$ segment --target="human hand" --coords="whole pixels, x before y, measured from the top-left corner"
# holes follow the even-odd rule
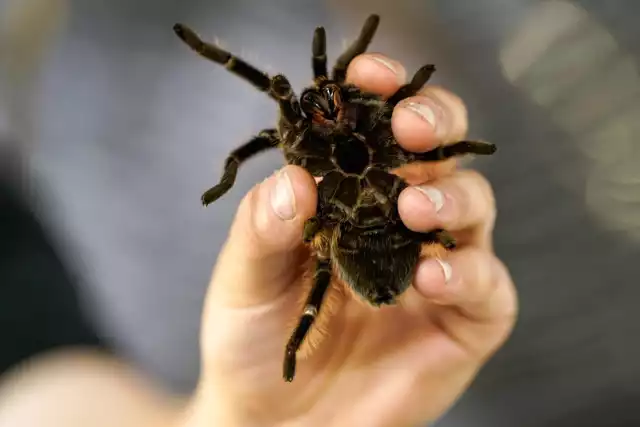
[[[408,290],[402,304],[375,309],[353,300],[350,294],[333,293],[333,315],[324,327],[327,333],[314,352],[298,363],[296,378],[290,384],[281,379],[284,350],[309,288],[303,276],[310,255],[302,243],[303,223],[316,212],[316,185],[313,177],[299,167],[289,166],[253,188],[241,202],[232,228],[215,267],[204,308],[201,339],[202,367],[200,381],[183,426],[409,426],[439,418],[455,401],[508,336],[516,319],[517,299],[511,276],[492,250],[492,234],[496,212],[491,186],[479,173],[457,169],[455,158],[445,162],[407,166],[398,172],[413,186],[404,190],[399,199],[399,211],[407,227],[420,232],[443,227],[457,238],[458,248],[442,257],[443,264],[430,257],[422,260],[416,270],[414,286]],[[395,137],[406,149],[425,152],[439,144],[463,139],[467,129],[466,109],[460,99],[442,88],[430,86],[396,107],[392,123]],[[351,62],[347,79],[362,88],[388,97],[406,80],[406,70],[398,63],[381,55],[365,54]],[[427,121],[409,109],[419,105],[432,107]],[[287,189],[294,195],[293,207],[285,204]],[[283,219],[271,208],[274,201],[278,206]],[[274,192],[277,184],[283,184],[284,192]],[[418,187],[427,180],[429,187]]]

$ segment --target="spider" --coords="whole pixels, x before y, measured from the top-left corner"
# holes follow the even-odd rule
[[[363,91],[345,81],[347,68],[353,59],[366,51],[379,25],[380,16],[373,14],[368,17],[358,38],[337,58],[330,77],[327,69],[326,34],[323,26],[315,29],[312,45],[313,84],[302,91],[298,100],[286,76],[279,74],[271,77],[233,54],[202,40],[193,30],[182,24],[173,25],[176,35],[194,51],[247,81],[272,98],[279,106],[279,117],[276,127],[262,130],[253,138],[230,153],[226,160],[220,182],[202,194],[201,202],[206,206],[217,200],[233,187],[240,164],[254,155],[275,148],[282,150],[287,163],[303,167],[312,175],[321,179],[318,184],[318,201],[316,215],[305,222],[303,241],[310,246],[315,256],[313,283],[300,318],[285,347],[283,377],[288,383],[294,379],[296,368],[296,355],[320,311],[334,273],[358,296],[374,307],[395,304],[397,298],[409,287],[424,244],[438,244],[448,249],[455,248],[455,240],[447,231],[440,229],[427,233],[418,233],[407,228],[400,219],[397,206],[399,193],[409,185],[390,170],[415,162],[439,161],[463,154],[492,155],[496,150],[496,145],[481,141],[462,141],[421,153],[413,153],[402,148],[394,138],[390,124],[393,108],[402,100],[417,94],[435,72],[435,66],[430,64],[420,68],[409,81],[388,98]]]

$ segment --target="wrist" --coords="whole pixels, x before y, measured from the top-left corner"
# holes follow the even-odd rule
[[[205,387],[199,385],[186,406],[178,423],[173,427],[299,427],[329,427],[325,422],[315,423],[300,419],[290,420],[274,420],[272,411],[263,409],[252,410],[246,399],[231,399],[228,394],[220,391],[228,389],[224,387]]]
[[[210,387],[203,387],[200,383],[188,403],[185,407],[183,413],[175,427],[242,427],[242,424],[238,417],[232,415],[232,407],[223,396],[211,391]]]

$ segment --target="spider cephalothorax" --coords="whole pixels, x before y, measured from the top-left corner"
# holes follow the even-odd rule
[[[372,305],[392,304],[410,285],[423,243],[438,243],[447,248],[454,248],[454,239],[444,229],[421,234],[411,231],[401,221],[397,207],[398,195],[408,184],[390,171],[413,162],[442,160],[467,153],[490,155],[496,151],[494,144],[478,141],[463,141],[422,153],[412,153],[402,148],[394,139],[390,123],[393,109],[400,101],[416,94],[427,82],[436,68],[431,64],[419,69],[410,81],[387,99],[365,92],[345,81],[347,67],[355,57],[365,52],[378,26],[379,17],[373,14],[367,20],[358,38],[336,61],[331,78],[328,77],[325,32],[323,28],[316,28],[313,39],[312,62],[315,84],[303,90],[298,101],[287,78],[282,75],[268,76],[242,60],[214,45],[203,42],[193,31],[181,24],[176,24],[173,29],[181,39],[199,54],[226,67],[229,71],[244,78],[276,101],[279,105],[280,117],[276,128],[262,130],[257,136],[231,153],[226,161],[221,181],[203,194],[202,201],[206,206],[221,197],[233,186],[239,165],[251,156],[271,148],[280,148],[289,164],[299,165],[321,180],[318,186],[318,205],[316,215],[307,221],[303,238],[312,247],[317,259],[314,282],[302,315],[285,349],[284,380],[291,381],[295,374],[296,354],[318,314],[334,271],[358,295]]]

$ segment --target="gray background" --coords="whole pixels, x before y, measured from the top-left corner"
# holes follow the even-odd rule
[[[543,2],[530,0],[426,1],[358,1],[256,1],[85,0],[74,2],[38,76],[29,83],[31,147],[24,147],[37,180],[37,199],[68,260],[83,279],[87,309],[103,334],[115,341],[123,353],[176,391],[189,392],[198,375],[198,331],[202,301],[212,266],[242,194],[282,164],[278,153],[265,154],[245,166],[234,189],[223,202],[202,210],[198,200],[203,189],[217,180],[226,153],[272,122],[277,114],[274,105],[250,86],[188,51],[171,32],[172,23],[180,20],[269,71],[284,71],[299,89],[311,79],[310,50],[313,27],[326,26],[331,57],[335,58],[344,40],[354,37],[368,12],[382,14],[381,28],[371,49],[390,54],[412,70],[426,62],[436,62],[439,71],[433,80],[459,93],[469,105],[472,136],[492,140],[501,147],[497,156],[474,163],[494,184],[500,211],[495,246],[513,273],[521,298],[521,317],[512,338],[486,368],[471,389],[438,426],[640,426],[640,357],[637,277],[640,273],[640,147],[636,140],[640,124],[638,16],[640,3],[628,1]]]

